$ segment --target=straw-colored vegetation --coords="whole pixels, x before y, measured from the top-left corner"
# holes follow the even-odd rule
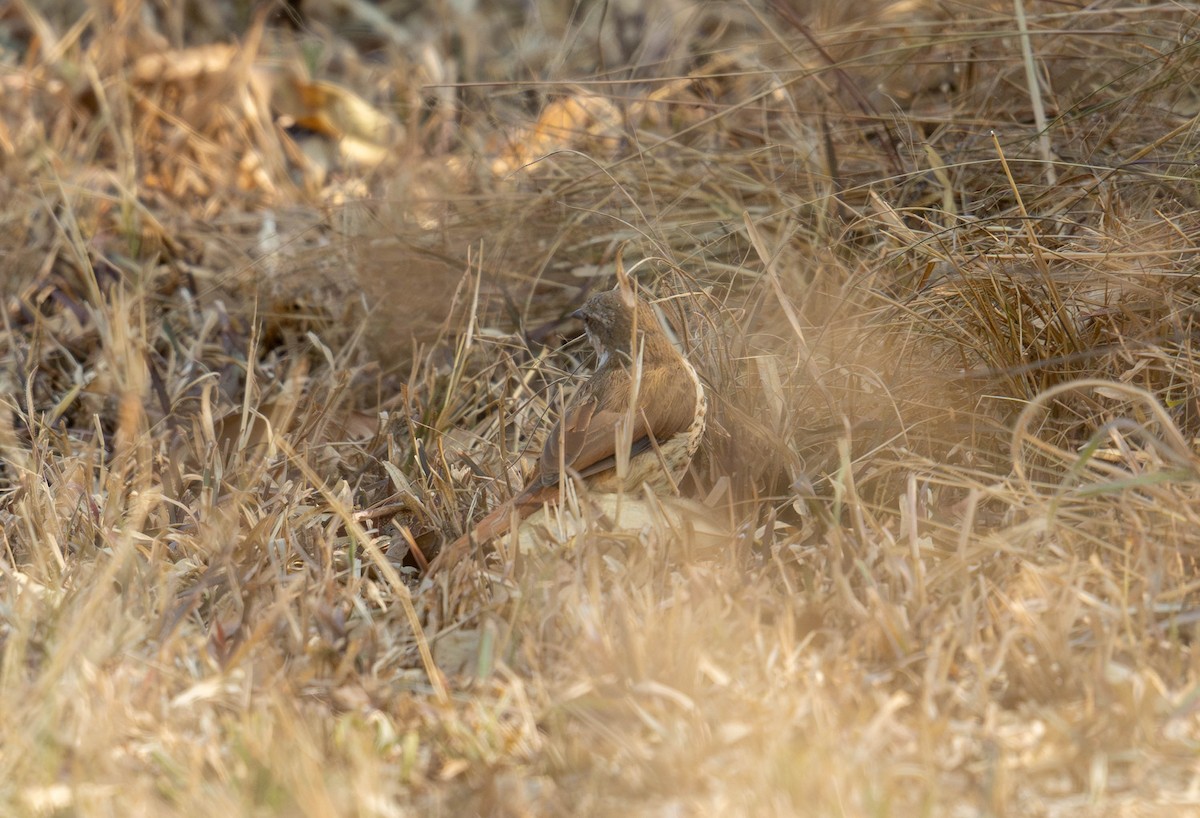
[[[1193,642],[1200,617],[1200,329],[1200,8],[1191,3],[960,2],[337,2],[282,5],[171,0],[20,0],[0,8],[0,262],[4,323],[0,343],[0,813],[7,815],[849,815],[1179,815],[1200,801],[1200,665]],[[582,495],[560,514],[593,522],[582,535],[499,542],[427,580],[419,566],[472,521],[517,490],[561,401],[592,363],[569,313],[622,267],[651,296],[711,389],[709,433],[673,508],[611,532]]]

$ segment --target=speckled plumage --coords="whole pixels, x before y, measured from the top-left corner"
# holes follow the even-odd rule
[[[577,390],[547,439],[538,464],[523,491],[491,512],[466,535],[445,548],[431,565],[430,571],[463,553],[471,541],[483,542],[507,532],[514,518],[521,519],[557,497],[562,471],[580,476],[590,492],[636,491],[646,484],[657,494],[673,493],[698,446],[704,430],[707,402],[697,373],[666,336],[649,304],[617,288],[591,297],[576,314],[583,322],[588,338],[597,352],[598,364],[592,376]],[[627,468],[619,474],[617,450],[628,445],[629,457]]]

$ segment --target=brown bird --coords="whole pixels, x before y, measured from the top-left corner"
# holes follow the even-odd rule
[[[488,514],[468,533],[442,550],[429,566],[428,574],[461,557],[472,542],[481,543],[508,532],[514,519],[521,520],[558,497],[561,475],[577,475],[591,492],[635,491],[646,485],[659,494],[674,492],[696,449],[704,431],[707,401],[697,372],[668,339],[649,304],[620,287],[590,297],[574,315],[580,319],[599,359],[594,373],[576,392],[548,437],[535,470],[520,493]],[[628,453],[628,463],[619,469],[619,454]]]

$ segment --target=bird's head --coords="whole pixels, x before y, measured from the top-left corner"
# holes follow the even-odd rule
[[[652,308],[643,300],[631,294],[622,293],[618,288],[592,295],[573,315],[582,321],[589,340],[599,356],[601,367],[614,350],[627,358],[632,357],[633,343],[645,344],[645,356],[664,354],[663,345],[673,352],[673,348],[662,329]]]

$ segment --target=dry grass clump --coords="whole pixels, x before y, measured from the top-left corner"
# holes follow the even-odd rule
[[[1194,11],[1184,5],[1019,3],[611,4],[370,4],[349,0],[323,5],[25,3],[0,11],[3,329],[0,425],[0,811],[5,814],[490,815],[1147,815],[1195,809],[1198,458],[1196,60]],[[541,521],[520,549],[507,538],[429,580],[420,568],[440,545],[518,489],[563,398],[590,365],[569,312],[620,268],[636,278],[707,382],[712,406],[706,440],[679,497],[644,504],[642,524],[611,531],[585,495]],[[544,534],[583,521],[577,535]]]

